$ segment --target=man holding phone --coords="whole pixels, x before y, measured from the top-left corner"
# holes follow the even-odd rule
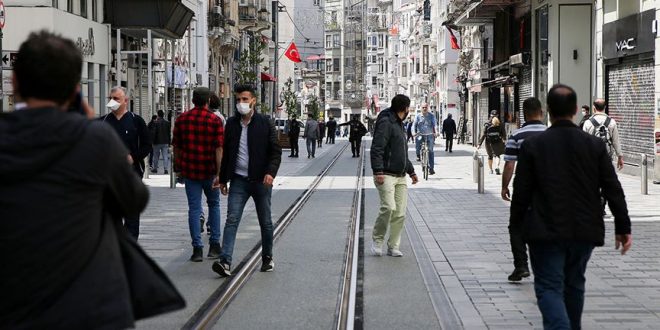
[[[148,156],[152,149],[149,131],[145,122],[140,116],[128,111],[128,97],[125,87],[116,86],[111,89],[110,94],[110,100],[106,105],[112,112],[98,119],[108,124],[115,130],[130,152],[128,158],[138,176],[142,179],[145,169],[144,159]],[[135,215],[125,215],[123,219],[125,227],[137,241],[139,233],[139,214]]]

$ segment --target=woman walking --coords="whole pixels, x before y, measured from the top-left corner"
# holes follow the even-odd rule
[[[493,158],[497,156],[498,160],[497,166],[495,170],[495,174],[500,175],[500,166],[501,160],[500,156],[505,152],[505,133],[499,119],[497,117],[493,117],[490,122],[485,125],[477,147],[478,150],[485,140],[485,145],[488,156],[488,163],[491,175],[493,172]]]

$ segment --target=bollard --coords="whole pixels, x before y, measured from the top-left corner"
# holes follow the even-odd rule
[[[173,148],[171,145],[168,150],[170,154],[170,161],[168,165],[169,169],[170,181],[170,188],[172,189],[176,188],[176,175],[174,172],[174,159]]]
[[[484,176],[485,178],[484,171],[484,156],[482,155],[483,156],[479,156],[478,165],[479,169],[478,170],[478,193],[483,195],[485,191],[484,186]]]
[[[473,155],[473,179],[474,183],[478,183],[478,177],[479,157],[479,151],[477,150],[476,149]]]
[[[647,168],[648,164],[647,159],[647,155],[643,153],[641,155],[640,171],[641,169],[641,194],[644,195],[648,195],[648,177],[647,179],[648,172]]]

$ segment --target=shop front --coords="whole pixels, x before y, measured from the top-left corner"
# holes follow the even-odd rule
[[[654,95],[651,91],[655,91],[655,72],[654,63],[655,35],[652,30],[653,23],[655,19],[655,10],[650,10],[628,16],[607,24],[603,25],[603,48],[602,53],[605,65],[605,95],[608,106],[608,114],[617,121],[622,149],[626,163],[638,164],[641,160],[641,154],[646,154],[650,159],[655,157],[654,143],[655,117],[655,108]]]

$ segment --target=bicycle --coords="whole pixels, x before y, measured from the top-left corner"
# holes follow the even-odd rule
[[[420,161],[421,159],[423,178],[428,181],[429,169],[429,152],[427,140],[425,137],[433,134],[418,134],[418,138],[421,139],[420,156]]]

